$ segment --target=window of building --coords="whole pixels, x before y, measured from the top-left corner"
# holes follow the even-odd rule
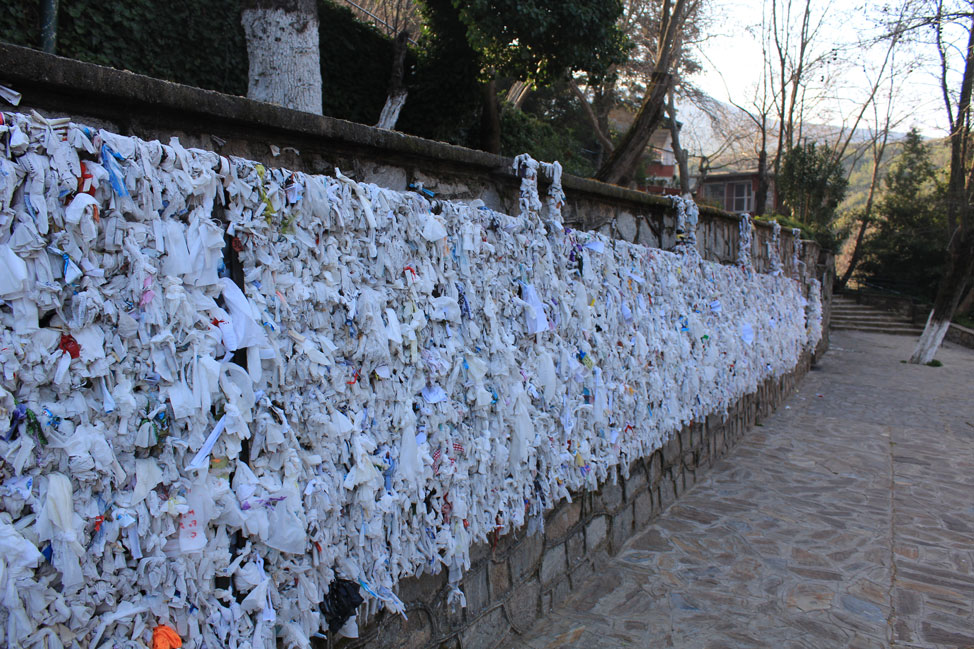
[[[714,183],[712,184],[706,184],[704,188],[704,197],[706,201],[713,203],[722,208],[724,207],[725,193],[725,183]]]
[[[733,183],[733,204],[732,208],[734,212],[751,212],[753,200],[753,195],[751,182]]]

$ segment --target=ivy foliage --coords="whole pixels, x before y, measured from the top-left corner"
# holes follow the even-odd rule
[[[478,146],[484,95],[482,72],[495,65],[502,68],[501,85],[516,77],[549,82],[567,69],[604,69],[621,51],[622,36],[614,25],[621,7],[618,0],[571,0],[562,4],[531,0],[525,3],[448,0],[419,0],[425,28],[407,55],[405,81],[409,94],[396,128],[402,132],[461,145]],[[111,4],[96,0],[61,0],[59,4],[57,55],[239,96],[247,93],[248,60],[245,37],[240,21],[242,0],[128,0]],[[358,20],[348,8],[327,0],[318,0],[320,57],[322,69],[324,115],[374,125],[385,102],[393,57],[393,41],[371,26]],[[589,175],[593,165],[581,152],[596,147],[575,134],[588,132],[582,116],[565,108],[572,98],[565,88],[554,94],[549,87],[540,87],[530,98],[525,111],[506,109],[503,116],[503,152],[511,155],[528,151],[540,159],[560,159],[568,170]],[[0,15],[0,40],[35,48],[40,46],[41,0],[10,0]],[[484,19],[472,32],[468,20]],[[525,47],[516,47],[508,37],[518,39]]]
[[[111,3],[94,0],[62,0],[59,4],[57,42],[58,55],[209,89],[235,94],[245,94],[247,79],[247,59],[237,0],[187,0],[167,2],[155,2],[148,0],[129,0]],[[0,14],[0,40],[28,47],[40,47],[41,0],[8,0]]]
[[[247,93],[248,61],[245,37],[240,20],[241,0],[129,0],[109,3],[96,0],[62,0],[59,4],[57,43],[57,55],[239,96]],[[393,52],[392,41],[370,26],[355,19],[351,11],[326,0],[319,0],[319,35],[324,88],[323,107],[326,115],[366,123],[376,123],[385,99]],[[41,0],[10,0],[0,14],[0,40],[37,49],[40,45]],[[406,64],[413,68],[417,57],[411,53]]]
[[[40,0],[14,0],[5,3],[4,7],[0,14],[0,41],[5,41],[12,44],[26,47],[39,48],[41,44],[40,21]]]

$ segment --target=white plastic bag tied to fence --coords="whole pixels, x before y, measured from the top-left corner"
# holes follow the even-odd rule
[[[771,220],[772,230],[772,239],[766,243],[766,249],[769,260],[769,267],[768,274],[775,276],[781,276],[784,272],[784,266],[781,257],[780,235],[781,231],[781,227],[776,220]]]
[[[66,646],[112,646],[147,641],[156,625],[171,625],[187,647],[274,647],[276,635],[299,647],[327,627],[318,607],[338,577],[359,585],[368,602],[401,612],[394,588],[403,577],[449,569],[454,587],[475,543],[518,528],[576,490],[591,489],[655,449],[689,421],[723,411],[767,378],[791,370],[813,334],[799,284],[561,227],[559,184],[543,218],[534,176],[524,175],[522,218],[336,178],[266,168],[254,162],[69,124],[5,112],[0,163],[0,260],[9,271],[0,285],[0,408],[11,423],[0,441],[3,495],[0,645],[45,648],[53,628]],[[241,286],[231,278],[225,239],[240,262]],[[342,628],[354,635],[354,617]]]
[[[753,228],[750,215],[746,213],[742,213],[739,225],[739,233],[737,257],[736,262],[739,267],[749,273],[753,270],[752,262]]]
[[[799,277],[801,273],[801,267],[805,264],[800,260],[803,253],[803,242],[801,238],[801,230],[798,228],[792,228],[792,254],[791,258],[793,277]]]
[[[823,333],[823,316],[822,293],[822,285],[820,281],[816,279],[810,279],[808,286],[807,315],[807,337],[806,348],[810,350],[814,350],[822,339]]]
[[[699,253],[696,242],[696,233],[699,217],[699,208],[688,194],[687,196],[669,196],[676,211],[676,224],[675,228],[676,238],[675,250],[679,253],[699,258]]]

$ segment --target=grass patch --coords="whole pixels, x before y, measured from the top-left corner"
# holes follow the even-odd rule
[[[965,315],[954,315],[953,322],[967,328],[974,329],[974,314],[969,314]]]

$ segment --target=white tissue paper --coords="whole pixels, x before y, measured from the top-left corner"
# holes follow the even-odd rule
[[[696,205],[679,199],[681,253],[675,254],[562,227],[561,167],[518,157],[522,212],[517,216],[337,178],[312,176],[170,143],[144,141],[40,117],[4,112],[8,143],[0,157],[0,447],[4,510],[0,515],[0,644],[35,649],[52,646],[52,628],[68,647],[143,646],[157,623],[177,628],[185,647],[275,648],[276,639],[301,644],[327,630],[317,607],[337,577],[362,583],[367,603],[359,624],[380,607],[403,611],[394,591],[401,578],[446,568],[458,578],[451,596],[462,603],[458,577],[469,564],[471,545],[540,517],[570,492],[593,488],[660,446],[687,422],[724,411],[768,378],[788,372],[821,335],[820,286],[805,287],[795,280],[700,260],[695,247]],[[536,192],[539,171],[552,180],[545,206]],[[240,265],[242,283],[231,280],[230,263]]]

